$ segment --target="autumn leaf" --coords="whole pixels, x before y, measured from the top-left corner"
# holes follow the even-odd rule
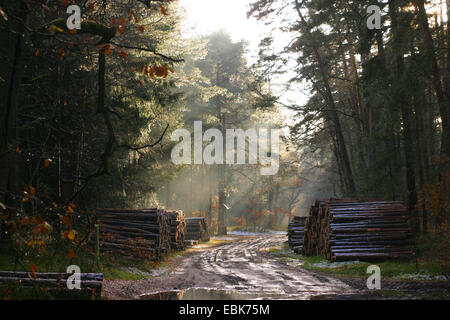
[[[67,6],[68,4],[68,0],[63,0],[61,1],[64,6]]]
[[[45,243],[43,241],[39,240],[31,240],[26,243],[26,245],[29,247],[33,247],[37,246],[41,247],[45,247]]]
[[[145,27],[140,25],[138,25],[137,28],[142,32],[144,32],[145,31]]]
[[[123,25],[120,25],[118,29],[118,33],[121,34],[123,34],[125,31],[125,29]]]
[[[108,46],[105,51],[105,54],[108,55],[112,52],[112,48],[111,45],[108,45]]]
[[[89,6],[89,11],[92,13],[93,12],[95,8],[93,3],[92,2]]]
[[[60,217],[62,222],[69,228],[71,228],[72,224],[71,226],[71,221],[69,216],[62,216]]]
[[[35,280],[37,278],[36,271],[38,271],[38,266],[37,266],[31,262],[29,263],[30,265],[31,275],[32,275]]]
[[[67,235],[67,238],[72,241],[75,239],[75,232],[72,230],[70,230]]]
[[[50,12],[50,9],[47,5],[43,4],[42,3],[42,7],[44,11],[49,12]]]
[[[74,259],[75,258],[75,254],[73,248],[70,248],[69,253],[68,251],[68,256],[70,259]]]
[[[65,51],[62,49],[61,48],[58,52],[58,56],[61,61],[62,61],[65,55]]]
[[[159,5],[160,7],[161,13],[166,16],[168,15],[168,13],[166,9],[161,4]]]
[[[64,30],[54,25],[50,26],[55,30],[61,33],[64,33]]]
[[[163,65],[163,66],[156,67],[155,70],[156,76],[161,77],[162,77],[166,78],[168,75],[168,71],[167,67]]]
[[[66,210],[67,215],[68,214],[72,214],[74,212],[73,208],[69,206]]]
[[[122,58],[125,59],[127,58],[128,54],[126,52],[122,51],[119,53]]]
[[[36,50],[34,54],[36,57],[39,56],[40,53],[39,50]]]
[[[15,151],[16,153],[20,153],[21,151],[20,147],[17,147]]]
[[[149,75],[153,80],[154,76],[154,69],[155,68],[151,67],[149,69]]]

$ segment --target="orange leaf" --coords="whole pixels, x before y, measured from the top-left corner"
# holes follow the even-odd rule
[[[68,255],[70,259],[74,259],[75,255],[73,248],[70,248],[69,253],[68,251]]]
[[[168,15],[168,13],[166,9],[160,4],[159,6],[160,6],[161,13],[166,16]]]
[[[62,4],[65,6],[69,5],[68,4],[68,0],[62,0]]]
[[[93,3],[92,2],[89,6],[89,11],[92,13],[93,12],[95,8]]]
[[[69,216],[62,216],[61,219],[64,224],[69,228],[71,228],[71,221]]]
[[[50,12],[50,8],[47,6],[43,4],[42,3],[42,7],[44,11],[49,12]]]
[[[149,69],[149,75],[153,80],[154,76],[154,69],[155,68],[151,67]]]
[[[108,55],[112,52],[112,49],[110,45],[109,44],[106,50],[105,49],[105,54]]]
[[[65,55],[65,51],[62,49],[61,48],[58,52],[58,56],[61,61],[62,61]]]
[[[70,230],[67,235],[67,238],[72,241],[75,239],[75,232],[71,230]]]
[[[39,56],[40,53],[39,50],[36,50],[34,54],[36,57]]]
[[[15,151],[16,153],[20,153],[21,151],[20,147],[17,147]]]
[[[36,271],[38,271],[38,267],[34,264],[31,262],[30,261],[30,265],[31,275],[34,276],[32,277],[36,279],[37,278]]]
[[[67,213],[68,214],[72,214],[74,212],[73,208],[69,206],[66,211]]]
[[[120,25],[118,31],[119,34],[123,34],[125,31],[125,29],[123,25]]]
[[[123,59],[126,59],[128,55],[126,52],[122,51],[121,50],[120,55]]]
[[[137,26],[140,31],[143,32],[145,31],[145,27],[143,26],[139,25]]]

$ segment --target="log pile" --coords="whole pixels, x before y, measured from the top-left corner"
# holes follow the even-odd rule
[[[185,239],[186,225],[185,216],[183,211],[167,211],[166,213],[169,219],[170,237],[170,244],[172,249],[179,250],[185,250]]]
[[[306,219],[308,218],[304,217],[294,216],[288,226],[288,241],[289,245],[293,250],[296,253],[301,254],[303,245],[303,241],[305,229]]]
[[[408,210],[402,202],[394,201],[381,201],[359,202],[349,199],[332,199],[328,200],[317,200],[310,210],[306,225],[306,230],[303,245],[303,255],[323,255],[334,261],[355,260],[376,260],[404,258],[414,256],[413,241],[408,222]]]
[[[110,252],[136,258],[142,258],[150,260],[158,260],[165,256],[170,250],[170,238],[169,217],[164,210],[154,209],[133,210],[131,209],[102,209],[98,211],[98,222],[100,226],[100,250],[103,252]]]
[[[186,218],[186,231],[185,240],[189,241],[190,240],[194,240],[206,242],[210,240],[210,236],[206,219],[204,217],[201,217],[197,218]]]
[[[0,271],[0,283],[6,285],[11,284],[15,287],[24,288],[38,287],[37,286],[51,290],[57,289],[66,291],[69,290],[67,286],[67,280],[73,274],[61,273],[40,273],[22,272]],[[103,273],[82,273],[80,276],[80,290],[76,289],[73,290],[74,293],[82,292],[90,295],[100,297],[103,283]]]

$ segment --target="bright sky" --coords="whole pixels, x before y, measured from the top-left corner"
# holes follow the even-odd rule
[[[223,29],[229,33],[234,41],[246,40],[249,44],[249,56],[256,56],[260,39],[263,34],[264,26],[262,26],[253,18],[247,20],[247,15],[249,4],[249,0],[180,0],[180,4],[185,8],[187,15],[187,20],[184,26],[187,29],[193,28],[194,34],[208,34]]]
[[[268,27],[253,18],[247,19],[247,14],[251,1],[247,0],[180,0],[180,4],[186,9],[187,19],[183,26],[186,32],[190,32],[197,35],[209,34],[222,29],[228,32],[235,42],[244,40],[248,43],[246,56],[250,63],[255,62],[258,54],[258,46],[261,39],[267,36],[267,33],[271,32],[271,27]],[[285,98],[297,100],[305,100],[304,96],[299,97],[297,93],[291,97],[288,93]],[[289,118],[293,113],[283,107],[280,112]],[[289,80],[288,75],[281,82]],[[281,34],[279,38],[284,38]],[[274,86],[272,89],[277,90]]]

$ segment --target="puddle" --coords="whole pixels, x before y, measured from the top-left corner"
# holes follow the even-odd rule
[[[257,300],[264,299],[273,298],[281,296],[281,293],[266,292],[256,293],[241,293],[236,291],[222,290],[211,289],[203,288],[191,288],[184,291],[177,291],[159,292],[144,294],[138,297],[138,299],[143,300]]]

